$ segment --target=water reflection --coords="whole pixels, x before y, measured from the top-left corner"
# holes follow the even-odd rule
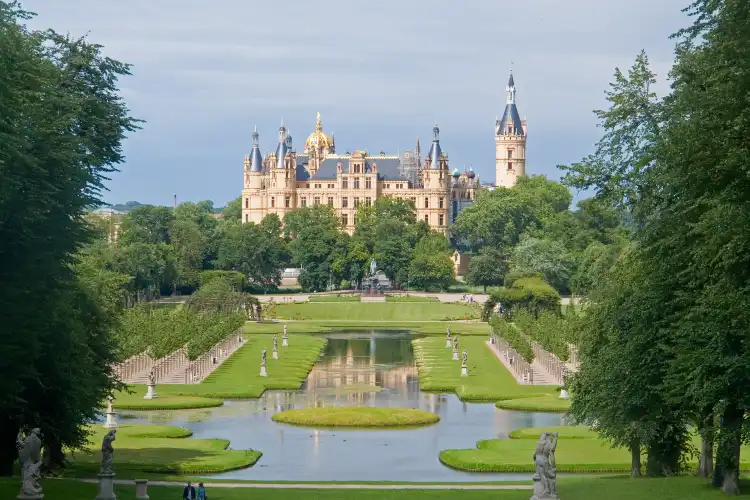
[[[490,474],[472,474],[449,469],[438,463],[438,453],[445,448],[472,448],[476,441],[493,437],[504,438],[511,430],[522,427],[560,425],[562,416],[552,414],[522,413],[496,409],[492,404],[465,404],[452,394],[430,394],[419,392],[418,375],[411,347],[411,336],[405,333],[361,332],[329,335],[329,342],[322,356],[299,391],[268,391],[259,400],[229,401],[220,408],[166,412],[133,412],[134,421],[177,425],[192,429],[196,438],[227,438],[235,449],[256,448],[265,454],[255,467],[216,476],[222,478],[307,481],[313,480],[432,481],[526,480],[530,475]],[[271,419],[273,413],[289,409],[315,406],[381,406],[418,408],[438,414],[442,420],[434,426],[408,430],[334,430],[302,428],[275,423]]]

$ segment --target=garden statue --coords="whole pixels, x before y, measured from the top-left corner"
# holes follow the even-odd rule
[[[468,350],[464,349],[462,355],[462,366],[467,366],[467,360],[468,356],[467,351]]]
[[[468,356],[467,351],[468,350],[464,349],[462,355],[461,372],[461,376],[468,376],[468,366],[467,362]]]
[[[374,258],[371,260],[370,267],[370,276],[375,276],[375,275],[377,268],[377,264],[375,259]]]
[[[156,384],[156,375],[155,368],[152,368],[149,373],[147,389],[147,393],[144,397],[144,399],[153,399],[158,397],[155,390]]]
[[[278,354],[278,346],[277,335],[273,335],[273,341],[272,358],[275,359],[279,359]]]
[[[112,396],[107,397],[108,404],[106,414],[106,423],[102,426],[106,429],[113,429],[119,427],[116,421],[116,417],[117,413],[114,411],[113,400]]]
[[[42,499],[44,496],[40,483],[41,473],[40,468],[42,464],[41,450],[42,446],[40,435],[41,433],[39,428],[33,428],[24,440],[21,429],[18,431],[16,444],[18,451],[22,483],[21,490],[17,498],[22,499]]]
[[[266,362],[267,350],[264,348],[261,355],[261,359],[260,376],[265,377],[267,376]]]
[[[446,348],[450,348],[452,346],[451,337],[451,332],[450,328],[447,328],[446,339]]]
[[[102,453],[100,475],[113,475],[112,465],[114,454],[112,443],[115,439],[116,430],[112,429],[103,438],[101,451]]]
[[[149,374],[149,385],[154,386],[156,385],[156,377],[155,370],[156,369],[152,368]]]
[[[282,340],[282,347],[288,347],[288,337],[287,326],[285,323],[284,326]]]
[[[536,470],[536,474],[533,476],[534,484],[534,493],[530,500],[557,500],[558,498],[556,491],[556,474],[555,453],[558,437],[558,432],[553,433],[543,433],[540,437],[533,458]]]

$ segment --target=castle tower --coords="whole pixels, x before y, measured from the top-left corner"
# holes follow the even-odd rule
[[[443,232],[447,230],[449,210],[449,196],[451,185],[448,157],[442,151],[439,139],[439,129],[437,123],[433,126],[433,141],[430,149],[425,159],[424,167],[421,172],[424,187],[422,196],[417,199],[417,212],[418,220],[424,220],[432,227]]]
[[[270,170],[270,186],[267,186],[268,195],[267,214],[276,213],[282,221],[285,215],[295,207],[296,177],[296,156],[292,148],[292,139],[282,121],[279,131],[279,140]]]
[[[252,135],[253,144],[250,154],[244,158],[244,187],[242,193],[242,223],[253,222],[258,223],[263,218],[264,214],[262,186],[263,166],[263,159],[259,149],[259,135],[256,127]]]
[[[312,177],[320,168],[320,164],[329,154],[333,154],[335,150],[335,141],[327,136],[323,130],[322,122],[320,113],[318,111],[317,116],[315,130],[308,138],[305,143],[304,152],[309,155],[308,168]]]
[[[511,187],[515,185],[517,178],[526,175],[526,155],[527,125],[526,120],[521,120],[516,104],[516,89],[513,76],[511,72],[506,90],[506,106],[502,118],[496,121],[495,128],[496,158],[496,186],[501,187]]]

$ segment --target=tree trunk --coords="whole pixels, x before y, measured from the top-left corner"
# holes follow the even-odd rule
[[[722,491],[729,495],[739,495],[739,466],[741,433],[744,413],[736,403],[731,403],[724,411],[722,417],[716,461],[717,476],[714,480],[715,485],[721,484]]]
[[[50,441],[49,439],[45,439],[43,457],[43,466],[46,472],[50,473],[58,470],[64,467],[65,463],[65,455],[61,444],[57,441]]]
[[[713,473],[713,444],[715,436],[715,432],[713,426],[713,413],[704,414],[701,420],[699,432],[701,436],[701,446],[698,470],[696,475],[700,477],[707,478],[711,477]]]
[[[637,439],[632,440],[630,445],[631,459],[631,477],[641,477],[641,452],[640,441]]]
[[[483,285],[483,293],[486,294],[487,292],[487,285]]]

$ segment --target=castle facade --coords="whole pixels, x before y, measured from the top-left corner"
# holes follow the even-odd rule
[[[419,138],[414,151],[391,156],[382,151],[373,155],[361,150],[340,154],[336,152],[335,137],[324,132],[321,117],[318,113],[315,129],[306,140],[301,154],[295,150],[291,135],[282,122],[275,151],[263,156],[260,151],[258,131],[254,130],[252,151],[244,160],[244,186],[242,192],[242,221],[258,223],[268,214],[275,213],[283,220],[284,215],[297,208],[325,204],[333,208],[346,232],[353,233],[357,206],[371,206],[379,198],[388,196],[412,201],[419,220],[424,220],[431,228],[445,233],[460,211],[471,205],[482,185],[473,170],[450,169],[448,156],[442,149],[438,125],[433,126],[433,138],[428,153],[422,158]],[[521,121],[515,103],[515,87],[512,73],[506,91],[507,95],[505,113],[495,123],[496,166],[496,186],[509,187],[515,184],[516,178],[525,175],[526,121]]]

